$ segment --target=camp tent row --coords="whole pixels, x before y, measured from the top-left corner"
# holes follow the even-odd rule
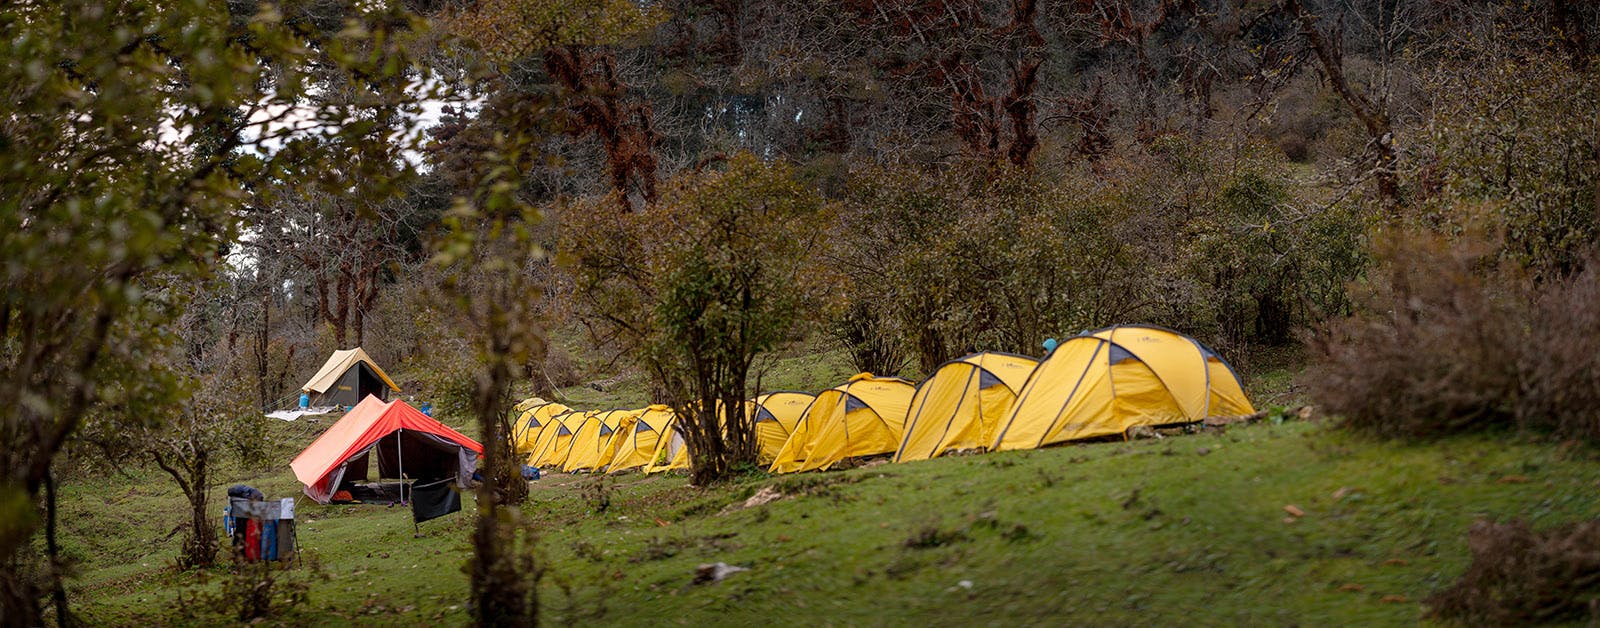
[[[1213,416],[1236,416],[1254,413],[1234,370],[1211,349],[1181,333],[1152,326],[1114,326],[1067,339],[1041,360],[998,352],[978,352],[941,365],[921,383],[863,373],[816,395],[788,391],[769,393],[746,402],[748,415],[754,418],[762,458],[773,474],[825,470],[847,459],[892,453],[894,462],[930,459],[956,451],[989,451],[1035,448],[1084,439],[1125,434],[1134,427],[1191,423]],[[532,398],[517,421],[532,465],[569,471],[614,472],[635,469],[653,472],[688,467],[690,455],[671,409],[662,405],[634,411],[581,412]],[[565,411],[543,418],[539,410],[553,406]]]
[[[633,410],[579,411],[537,398],[531,398],[516,405],[522,410],[514,422],[512,439],[519,452],[527,455],[527,465],[567,472],[614,473],[631,470],[656,473],[689,467],[689,452],[675,412],[669,406],[657,405]],[[755,421],[757,441],[762,459],[768,461],[777,456],[814,396],[805,392],[777,391],[746,401],[746,412]]]
[[[675,416],[669,407],[660,405],[634,410],[578,411],[540,400],[530,400],[525,411],[516,419],[514,429],[519,452],[526,453],[528,466],[571,472],[613,472],[643,468],[653,463],[664,434],[670,431]],[[560,412],[552,411],[553,407],[563,408]]]
[[[895,462],[930,459],[954,451],[986,451],[1035,448],[1084,439],[1125,434],[1134,427],[1191,423],[1213,416],[1236,416],[1254,413],[1235,372],[1216,353],[1190,337],[1171,330],[1147,326],[1117,326],[1089,332],[1062,343],[1042,360],[996,352],[978,352],[943,364],[914,388],[902,380],[861,375],[818,396],[769,470],[778,473],[828,469],[846,458],[891,453]]]

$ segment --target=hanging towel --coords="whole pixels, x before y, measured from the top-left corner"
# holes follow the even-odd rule
[[[277,542],[277,521],[272,519],[262,521],[262,534],[263,556],[265,560],[274,561],[278,559]]]
[[[294,537],[294,529],[295,523],[293,519],[281,519],[277,521],[277,555],[280,560],[285,560],[292,559],[295,550]]]
[[[247,562],[254,562],[260,560],[261,556],[260,551],[261,534],[260,527],[260,521],[255,519],[245,519],[245,530],[244,557]]]

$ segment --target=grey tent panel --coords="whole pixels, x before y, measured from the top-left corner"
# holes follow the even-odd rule
[[[1119,345],[1113,343],[1110,345],[1109,358],[1109,364],[1117,364],[1130,359],[1137,360],[1136,356]]]

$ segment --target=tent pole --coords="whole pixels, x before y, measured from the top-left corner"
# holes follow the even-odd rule
[[[399,479],[399,485],[400,503],[406,505],[405,487],[403,473],[403,453],[402,446],[403,427],[397,430],[397,475]]]

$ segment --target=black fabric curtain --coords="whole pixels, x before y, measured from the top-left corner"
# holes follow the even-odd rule
[[[411,490],[411,501],[414,523],[419,523],[453,513],[461,510],[461,496],[452,486],[452,477],[424,484],[414,484]]]

